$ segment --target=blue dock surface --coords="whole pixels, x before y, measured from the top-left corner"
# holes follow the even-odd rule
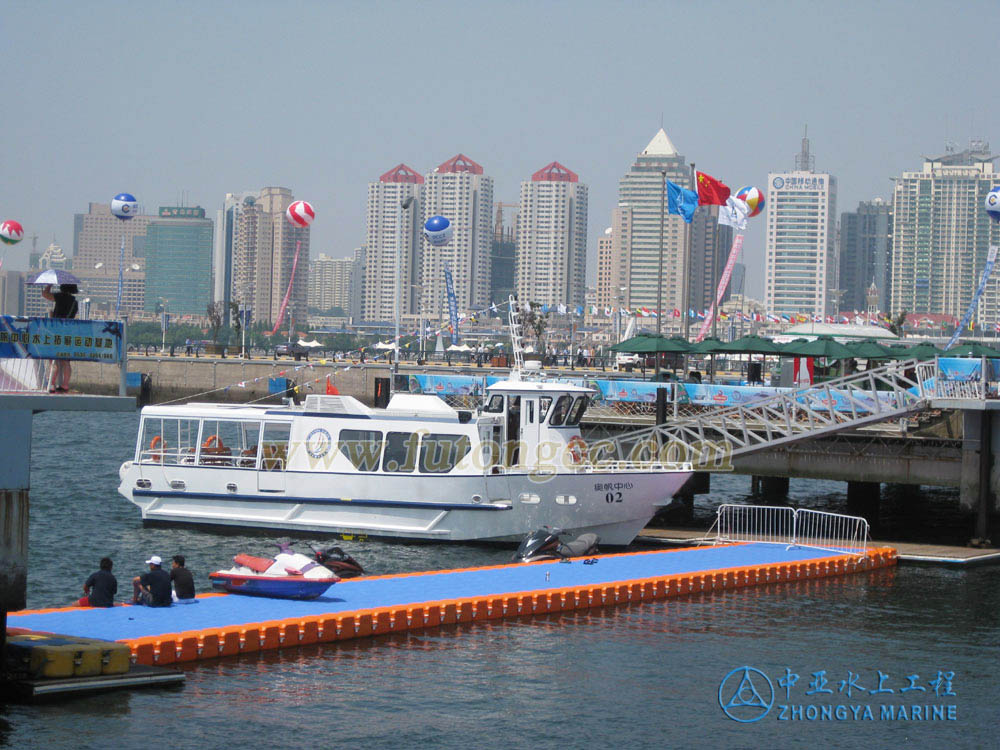
[[[764,568],[768,571],[767,580],[782,580],[777,571],[784,566],[788,578],[809,577],[811,565],[822,565],[824,572],[813,575],[831,575],[888,564],[872,553],[892,552],[883,549],[851,554],[771,544],[738,544],[595,556],[593,564],[584,564],[584,560],[519,564],[352,579],[337,583],[318,599],[303,601],[234,595],[205,595],[194,603],[154,609],[140,606],[118,606],[111,608],[69,608],[9,613],[8,627],[123,642],[172,636],[177,640],[185,634],[225,633],[265,624],[300,623],[309,618],[383,611],[402,612],[417,606],[443,605],[460,601],[496,601],[498,597],[527,593],[608,591],[610,587],[628,583],[658,581],[663,596],[669,595],[669,581],[705,574],[729,576],[741,586],[763,581],[765,577],[733,577],[733,573]],[[601,600],[578,606],[599,606],[608,602],[606,596]]]

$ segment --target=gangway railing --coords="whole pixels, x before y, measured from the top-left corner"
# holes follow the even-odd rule
[[[715,544],[746,543],[778,544],[788,547],[805,547],[834,552],[846,552],[860,556],[865,556],[869,539],[869,525],[865,518],[808,509],[794,509],[782,506],[761,506],[725,504],[718,507],[715,521],[707,536],[707,540]]]
[[[907,360],[817,384],[775,394],[747,404],[704,412],[619,436],[603,443],[602,450],[635,460],[639,454],[656,455],[662,460],[691,462],[699,471],[728,470],[731,457],[769,449],[793,442],[815,438],[879,422],[901,418],[925,409],[933,394],[926,391],[926,384],[933,375],[934,362],[923,363]]]

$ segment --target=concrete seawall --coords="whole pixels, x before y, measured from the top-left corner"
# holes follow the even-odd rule
[[[147,374],[152,378],[152,403],[195,397],[199,400],[243,403],[267,396],[269,378],[286,377],[302,388],[301,394],[325,393],[327,375],[341,394],[350,395],[370,405],[373,400],[375,377],[389,377],[389,366],[383,363],[363,365],[338,362],[337,366],[289,360],[274,361],[229,359],[150,357],[129,357],[129,371]],[[99,363],[82,362],[73,364],[72,388],[88,394],[117,394],[120,376],[118,366]]]

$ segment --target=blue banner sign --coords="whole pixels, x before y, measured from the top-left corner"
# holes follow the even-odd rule
[[[0,316],[0,358],[27,359],[50,359],[119,362],[123,360],[123,324],[118,321],[100,321]]]
[[[446,286],[446,291],[449,314],[451,333],[451,340],[453,345],[458,343],[458,321],[457,302],[454,287],[452,274],[449,267],[446,265],[444,271]]]

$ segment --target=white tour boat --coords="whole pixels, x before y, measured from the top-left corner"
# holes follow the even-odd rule
[[[144,520],[252,527],[413,539],[514,541],[545,524],[573,533],[597,533],[604,545],[627,545],[661,507],[666,506],[691,474],[691,465],[643,461],[597,460],[582,440],[579,428],[591,391],[581,386],[520,379],[515,372],[511,379],[491,385],[478,412],[456,410],[434,395],[395,394],[385,409],[371,409],[352,397],[309,395],[303,405],[257,406],[210,404],[151,406],[143,408],[135,456],[120,467],[120,493],[140,507]]]
[[[659,509],[667,505],[693,472],[690,464],[651,460],[624,460],[598,444],[587,448],[579,428],[593,390],[580,386],[522,378],[521,331],[513,298],[509,322],[515,363],[509,379],[488,386],[483,404],[475,411],[456,410],[434,395],[395,393],[385,409],[373,409],[346,395],[307,395],[304,405],[252,406],[209,404],[150,406],[143,408],[135,455],[120,468],[120,493],[140,507],[145,521],[179,522],[425,540],[516,541],[545,524],[574,534],[597,533],[602,545],[628,545]]]

